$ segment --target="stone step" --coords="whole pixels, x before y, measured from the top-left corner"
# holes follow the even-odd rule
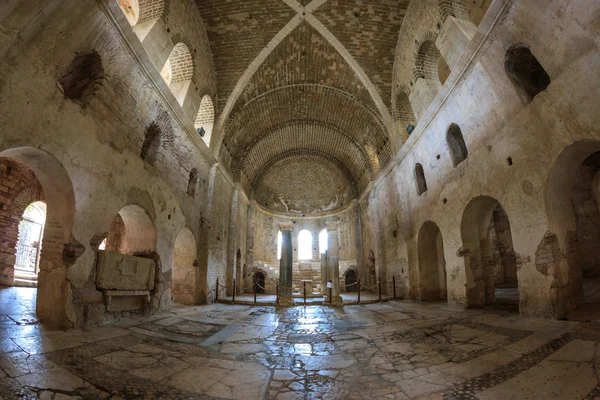
[[[15,277],[14,282],[14,286],[17,287],[37,287],[37,279],[35,280],[28,279],[18,278]]]

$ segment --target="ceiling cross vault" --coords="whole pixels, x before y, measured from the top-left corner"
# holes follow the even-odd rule
[[[217,78],[217,107],[218,117],[211,144],[215,152],[248,194],[266,207],[277,211],[298,215],[332,212],[347,205],[349,198],[356,197],[392,158],[397,145],[390,111],[392,74],[395,46],[409,0],[352,1],[340,0],[195,0],[205,21],[214,59]]]

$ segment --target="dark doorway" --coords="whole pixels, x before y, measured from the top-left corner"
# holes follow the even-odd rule
[[[346,288],[346,292],[357,292],[357,284],[356,286],[357,280],[357,276],[355,271],[354,270],[350,270],[346,272],[345,281]]]
[[[263,273],[261,272],[256,272],[254,276],[254,280],[257,286],[256,287],[256,293],[259,294],[264,294],[265,292],[265,277]]]

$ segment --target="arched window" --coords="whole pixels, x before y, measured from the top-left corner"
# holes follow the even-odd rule
[[[324,254],[328,249],[328,233],[326,229],[324,229],[320,232],[319,237],[319,246],[320,254]]]
[[[183,104],[193,76],[193,63],[191,53],[188,47],[183,43],[176,44],[161,71],[161,75],[163,79],[167,84],[180,105],[184,105]]]
[[[432,40],[426,40],[420,45],[416,58],[414,76],[415,81],[419,79],[426,79],[428,82],[436,84],[443,84],[449,73],[442,68],[446,63],[444,62],[446,61],[440,62],[441,56],[440,52]]]
[[[421,164],[416,164],[414,173],[415,175],[416,184],[417,188],[417,192],[419,196],[426,192],[427,190],[427,186],[424,173],[424,170]]]
[[[303,230],[299,232],[298,241],[298,260],[312,260],[312,237],[311,233],[307,230]]]
[[[196,129],[200,130],[203,134],[202,138],[207,145],[210,145],[212,130],[214,125],[215,117],[215,113],[213,101],[209,95],[205,95],[202,99],[197,117],[195,124]]]
[[[46,219],[46,202],[38,201],[30,204],[25,210],[22,219],[19,224],[18,231],[18,239],[16,249],[16,254],[15,269],[31,273],[37,274],[39,269],[39,261],[41,249],[44,227]]]
[[[141,41],[145,38],[157,21],[164,14],[165,0],[117,0],[118,3],[123,13],[136,34]]]
[[[468,150],[465,143],[462,133],[459,126],[455,124],[451,124],[447,132],[446,138],[452,160],[454,167],[458,166],[461,162],[467,159],[468,154]]]
[[[506,51],[505,60],[505,70],[509,78],[513,83],[522,95],[528,102],[532,101],[535,96],[548,87],[551,82],[550,77],[536,58],[526,46],[522,45],[513,45]]]
[[[198,176],[198,172],[196,168],[193,168],[189,174],[189,178],[187,190],[188,195],[192,197],[195,197],[197,186]]]
[[[281,259],[282,249],[282,233],[280,230],[277,235],[277,259],[279,260]]]

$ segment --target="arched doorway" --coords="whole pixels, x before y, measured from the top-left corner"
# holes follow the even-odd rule
[[[145,209],[137,205],[128,205],[121,209],[117,215],[112,221],[106,241],[105,250],[127,255],[134,255],[140,253],[148,253],[156,251],[156,232],[153,221]]]
[[[190,229],[184,228],[179,234],[176,239],[174,249],[174,254],[172,274],[172,300],[177,303],[191,305],[196,303],[196,270],[195,266],[196,262],[196,241],[194,235]]]
[[[560,318],[567,316],[571,319],[600,319],[598,308],[600,301],[600,226],[600,141],[580,141],[566,148],[556,160],[549,175],[545,191],[546,209],[550,227],[536,254],[536,267],[542,274],[553,276],[551,299],[555,317]],[[578,308],[582,309],[573,315],[568,313]]]
[[[64,248],[73,248],[78,245],[72,235],[72,229],[75,212],[75,196],[70,178],[58,160],[48,153],[32,147],[19,147],[0,152],[0,162],[3,166],[0,175],[0,183],[11,181],[8,192],[3,195],[11,201],[2,204],[8,212],[0,216],[0,222],[4,228],[0,234],[4,243],[0,265],[0,285],[10,286],[14,285],[15,265],[19,257],[17,268],[27,269],[37,271],[37,296],[32,297],[31,310],[35,309],[38,319],[51,327],[69,328],[75,325],[73,306],[67,295],[67,268],[76,261],[78,254],[65,258]],[[23,217],[40,222],[43,207],[46,211],[44,229],[34,230],[21,226],[21,235],[18,229]],[[37,201],[44,201],[33,206],[28,208]],[[18,249],[19,237],[22,247]],[[23,246],[28,244],[30,252]],[[45,242],[51,237],[51,243]],[[38,244],[33,236],[37,236]]]
[[[265,287],[266,282],[265,275],[261,272],[259,271],[254,274],[254,281],[256,284],[256,293],[259,294],[264,294],[266,286]]]
[[[357,275],[355,270],[351,269],[346,272],[345,276],[345,280],[346,292],[357,292]]]
[[[419,233],[418,240],[418,252],[420,285],[419,287],[421,300],[437,301],[447,299],[446,272],[446,265],[443,248],[443,242],[441,233],[438,227],[434,222],[426,221],[423,225]]]
[[[463,215],[461,226],[467,281],[467,299],[469,307],[479,307],[494,303],[500,303],[509,308],[518,310],[519,304],[519,297],[517,275],[517,263],[508,216],[497,200],[486,196],[480,196],[473,199],[467,206]]]
[[[39,263],[40,259],[43,234],[46,218],[46,204],[42,201],[36,201],[27,206],[18,227],[18,239],[16,247],[15,270],[15,286],[28,286],[35,287],[37,282],[37,275],[39,271]]]

